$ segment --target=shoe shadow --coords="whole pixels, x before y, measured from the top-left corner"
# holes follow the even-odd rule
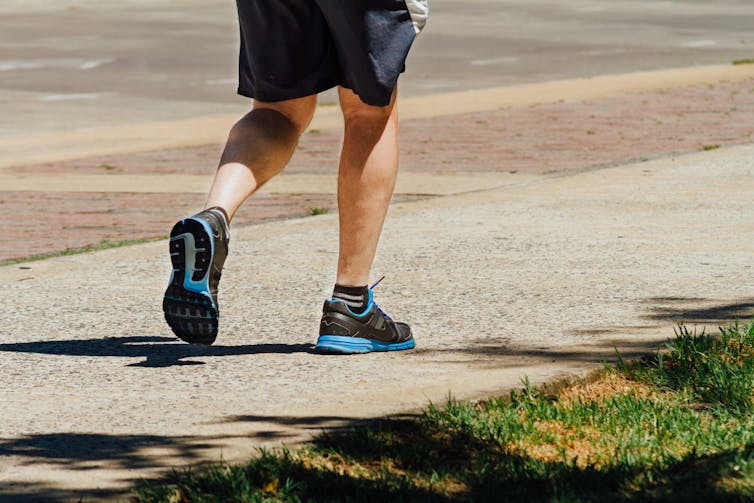
[[[275,354],[314,353],[314,344],[257,344],[233,346],[203,346],[186,344],[169,337],[131,336],[133,337],[114,337],[95,339],[49,341],[18,343],[8,343],[0,344],[0,352],[12,352],[72,356],[116,357],[131,358],[145,358],[144,361],[128,364],[129,367],[163,367],[187,365],[203,365],[203,361],[187,360],[187,358],[232,356],[262,354]]]

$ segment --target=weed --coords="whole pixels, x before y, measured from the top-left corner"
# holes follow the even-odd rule
[[[750,58],[746,58],[748,59],[740,59],[732,61],[733,66],[734,65],[741,65],[754,64],[754,59]]]
[[[314,216],[319,215],[323,215],[329,213],[329,208],[325,207],[311,207],[313,208],[309,208],[309,211],[310,215]]]
[[[691,331],[681,323],[675,332],[675,337],[667,346],[667,352],[658,352],[653,358],[645,360],[628,369],[625,364],[620,368],[638,380],[651,383],[659,388],[679,391],[699,402],[710,406],[736,410],[742,413],[751,411],[754,407],[752,396],[754,392],[754,322],[742,327],[737,322],[727,327],[721,327],[719,335],[713,336],[703,332]]]
[[[151,242],[167,239],[167,236],[159,236],[155,237],[150,237],[146,238],[121,240],[112,242],[103,238],[98,244],[91,244],[80,247],[68,248],[61,250],[24,257],[8,259],[0,261],[0,267],[10,265],[35,261],[51,258],[92,252],[101,250]]]
[[[708,151],[715,150],[720,148],[720,145],[716,144],[713,144],[709,145],[705,145],[701,146],[699,150],[704,151]]]

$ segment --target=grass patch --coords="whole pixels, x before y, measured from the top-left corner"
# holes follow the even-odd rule
[[[585,379],[534,388],[527,383],[507,396],[476,403],[450,400],[441,405],[430,404],[418,418],[378,421],[338,433],[321,435],[301,449],[264,451],[244,465],[217,464],[197,470],[176,471],[167,485],[141,485],[135,492],[138,501],[447,501],[521,501],[582,502],[623,501],[750,501],[754,496],[754,416],[751,412],[754,387],[754,324],[724,326],[717,335],[693,332],[681,325],[665,348],[650,357],[631,363],[620,360]]]
[[[117,241],[101,240],[100,243],[56,251],[18,258],[8,259],[0,261],[0,267],[4,266],[41,260],[51,258],[92,252],[106,249],[152,242],[167,239],[169,236],[158,236],[145,238],[121,240]]]
[[[754,64],[754,59],[750,58],[746,58],[748,59],[740,59],[732,61],[733,66],[734,65],[741,65]]]
[[[713,145],[705,145],[701,146],[699,150],[704,151],[708,151],[715,150],[720,148],[720,145],[716,144],[711,144]]]
[[[313,208],[309,208],[310,215],[314,216],[319,215],[323,215],[329,213],[329,208],[325,207],[311,207]]]

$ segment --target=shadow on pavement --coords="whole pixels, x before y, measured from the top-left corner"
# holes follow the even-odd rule
[[[70,356],[146,358],[142,361],[128,364],[129,367],[161,367],[191,365],[202,365],[206,362],[190,358],[274,354],[315,353],[313,344],[256,344],[233,346],[204,346],[185,344],[169,337],[132,336],[95,339],[25,342],[0,344],[0,352],[15,352]],[[469,339],[464,347],[424,349],[420,347],[411,354],[428,356],[443,354],[460,356],[459,363],[468,363],[470,357],[481,366],[486,359],[500,366],[499,357],[528,357],[534,359],[562,359],[581,362],[602,362],[615,354],[615,347],[620,347],[624,358],[646,353],[647,347],[662,343],[666,339],[634,342],[624,340],[593,337],[575,349],[523,348],[512,346],[510,337]],[[621,331],[624,327],[606,327],[589,331],[605,335]],[[516,361],[506,361],[506,366],[517,366]],[[443,359],[444,364],[454,361]],[[523,366],[532,362],[521,361]]]
[[[474,369],[499,367],[503,365],[507,368],[528,368],[543,364],[559,362],[565,364],[599,364],[616,362],[619,353],[622,359],[639,358],[651,353],[664,344],[669,337],[643,334],[638,340],[616,337],[592,337],[581,342],[563,347],[515,347],[506,339],[492,340],[488,338],[469,340],[467,347],[440,349],[417,349],[414,353],[429,356],[442,354],[440,363],[449,363],[473,365]],[[619,333],[616,328],[593,329],[606,335]],[[656,326],[645,326],[649,328],[656,330]]]
[[[349,431],[354,427],[371,424],[386,418],[360,418],[341,416],[275,416],[253,415],[235,415],[226,417],[220,422],[230,423],[269,424],[288,428],[293,427],[299,434],[312,435],[319,433],[340,433]],[[263,439],[290,438],[290,430],[269,431],[255,431],[253,437]],[[412,420],[421,416],[417,413],[401,413],[388,416],[390,420]]]
[[[149,448],[156,448],[169,450],[171,457],[179,458],[188,463],[198,459],[202,450],[214,447],[211,441],[220,437],[208,437],[198,438],[189,436],[179,437],[171,437],[152,435],[121,435],[66,433],[54,433],[52,434],[36,434],[10,439],[0,439],[0,456],[11,456],[23,459],[20,464],[41,463],[63,464],[67,470],[85,470],[98,469],[103,462],[112,467],[132,469],[151,467],[155,465],[154,457],[142,451]]]
[[[220,451],[218,446],[231,439],[241,442],[276,441],[299,441],[312,435],[326,431],[332,434],[350,431],[355,426],[376,420],[340,416],[266,416],[242,415],[227,417],[222,423],[253,423],[259,425],[269,425],[272,429],[252,431],[245,435],[219,435],[185,436],[85,434],[77,433],[32,434],[16,438],[0,439],[0,459],[5,458],[17,467],[42,464],[58,465],[63,469],[83,472],[102,469],[128,470],[133,479],[124,481],[130,486],[139,482],[148,470],[158,469],[167,475],[173,466],[179,470],[221,460],[221,454],[207,454]],[[67,489],[44,482],[12,481],[5,480],[0,486],[0,502],[75,501],[94,501],[120,499],[127,500],[130,489]],[[402,415],[395,418],[407,419],[410,415]],[[152,482],[166,481],[153,478]]]
[[[650,304],[650,313],[644,317],[650,320],[690,323],[712,324],[720,325],[732,322],[736,320],[748,320],[754,317],[754,299],[748,298],[738,302],[711,304],[709,300],[704,298],[664,297],[653,297],[645,300],[644,304]]]
[[[232,356],[277,353],[275,354],[313,353],[313,344],[258,344],[234,346],[200,346],[179,343],[175,338],[138,336],[140,337],[117,337],[97,339],[46,341],[22,343],[12,343],[0,344],[0,351],[75,356],[98,356],[107,357],[146,358],[141,362],[129,364],[130,367],[164,367],[176,365],[200,365],[205,363],[200,361],[184,360],[185,358]]]
[[[79,471],[98,470],[104,468],[134,470],[138,471],[162,465],[161,456],[155,456],[154,448],[169,455],[173,463],[186,464],[198,463],[203,460],[207,449],[213,447],[212,438],[176,437],[145,435],[120,435],[65,433],[37,434],[10,439],[0,439],[0,458],[10,458],[13,465],[20,466],[42,464],[60,465],[62,469]],[[91,501],[112,500],[126,497],[131,489],[102,489],[94,488],[82,490],[57,487],[47,482],[16,482],[5,480],[0,486],[0,501],[6,502]],[[129,485],[136,482],[138,478],[128,481]],[[163,469],[169,469],[171,465],[164,465]]]
[[[4,503],[32,503],[71,502],[91,503],[93,501],[128,501],[130,489],[121,491],[102,489],[92,489],[85,492],[68,490],[52,486],[45,482],[31,481],[33,482],[17,482],[0,485],[0,500]]]

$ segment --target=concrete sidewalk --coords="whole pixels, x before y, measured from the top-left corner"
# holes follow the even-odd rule
[[[535,382],[585,370],[613,357],[615,347],[629,357],[653,348],[670,336],[677,321],[714,327],[720,320],[750,317],[754,311],[754,289],[751,285],[754,220],[753,144],[582,173],[534,177],[470,193],[393,205],[374,272],[387,275],[376,294],[386,311],[415,325],[419,349],[405,354],[340,357],[312,355],[320,307],[334,274],[337,242],[334,214],[238,228],[234,235],[221,289],[221,336],[214,347],[203,349],[176,342],[161,318],[160,302],[169,267],[165,243],[155,243],[30,263],[31,270],[12,266],[0,268],[0,278],[6,286],[0,362],[7,383],[0,392],[0,495],[20,494],[66,498],[113,495],[142,477],[157,477],[171,467],[209,460],[243,460],[259,446],[295,442],[326,428],[358,419],[414,410],[452,394],[460,398],[484,397],[517,386],[525,375]]]

